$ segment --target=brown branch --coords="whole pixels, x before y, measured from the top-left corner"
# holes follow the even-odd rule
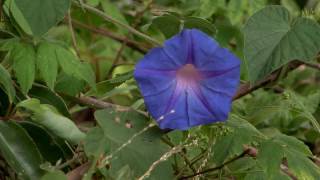
[[[235,96],[234,95],[233,100],[236,100],[246,95],[251,93],[256,90],[265,86],[273,82],[277,81],[280,74],[280,70],[277,70],[268,76],[264,79],[258,82],[254,85],[252,85],[249,83],[242,84],[238,89]],[[302,63],[298,61],[293,61],[287,66],[289,66],[287,70],[286,74],[291,71],[303,64],[304,63]]]
[[[258,151],[256,148],[247,146],[249,147],[245,147],[244,151],[241,154],[218,166],[217,167],[209,168],[200,172],[187,176],[185,176],[178,179],[183,180],[184,180],[204,174],[218,170],[222,169],[223,168],[227,165],[230,164],[235,161],[243,157],[247,156],[254,157],[254,158],[257,157]],[[286,166],[283,162],[280,167],[281,171],[288,175],[288,176],[292,178],[290,179],[297,180],[297,177],[296,177],[289,171],[288,166]]]
[[[320,70],[320,64],[316,64],[304,62],[305,65],[312,68],[319,70]]]
[[[78,48],[76,38],[73,27],[72,23],[71,10],[69,9],[67,13],[68,27],[71,35],[72,43],[73,47],[76,52],[77,56],[80,57],[79,49]]]
[[[115,59],[113,62],[112,68],[111,66],[109,73],[110,72],[111,74],[118,63],[126,46],[128,42],[129,38],[132,34],[130,31],[126,36],[124,41],[122,42],[121,46],[117,52]],[[153,0],[150,0],[147,4],[141,11],[137,12],[135,16],[134,17],[134,22],[132,23],[132,27],[135,28],[137,27],[141,20],[145,12],[149,9],[153,2]]]
[[[81,180],[85,173],[89,170],[90,166],[91,163],[87,162],[88,163],[83,164],[80,166],[67,173],[67,179],[70,180]]]
[[[94,33],[104,36],[108,37],[122,43],[126,42],[127,46],[128,46],[133,49],[140,52],[141,53],[145,54],[151,47],[145,44],[140,43],[132,40],[128,39],[127,38],[114,33],[103,28],[99,28],[88,25],[76,20],[72,19],[72,25],[76,28],[83,28],[88,30]]]
[[[134,110],[133,108],[110,103],[105,101],[100,100],[92,97],[82,96],[78,97],[74,97],[69,95],[63,94],[59,94],[63,97],[72,101],[76,102],[81,105],[85,105],[93,108],[102,109],[113,108],[120,112],[123,111],[131,111],[133,110],[143,115],[148,116],[148,113],[143,111],[138,110]]]

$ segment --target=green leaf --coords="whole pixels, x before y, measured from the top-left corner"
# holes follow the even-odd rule
[[[124,73],[120,74],[116,74],[114,78],[110,79],[110,83],[120,85],[122,83],[127,82],[125,81],[129,80],[133,78],[133,71],[131,71]]]
[[[24,94],[28,94],[27,93],[31,88],[35,78],[35,65],[36,57],[34,48],[31,44],[23,43],[18,43],[10,52],[10,54],[12,58],[13,62],[13,69],[17,78],[19,85],[20,83],[21,90]]]
[[[168,14],[154,18],[152,22],[152,26],[154,26],[158,28],[164,35],[167,38],[169,38],[173,36],[179,32],[180,30],[181,23],[180,19],[175,16],[170,14]]]
[[[259,163],[264,170],[269,180],[270,179],[277,179],[280,172],[280,165],[283,161],[284,157],[288,163],[289,170],[299,179],[303,179],[307,180],[312,179],[317,179],[320,175],[320,168],[315,165],[309,158],[312,154],[307,146],[300,141],[293,137],[288,136],[284,135],[277,135],[272,138],[263,141],[259,146],[257,159]]]
[[[64,73],[60,73],[58,77],[57,82],[55,87],[55,91],[58,92],[72,96],[75,96],[83,90],[86,86],[86,85],[85,81],[81,80],[78,79],[72,76],[70,76]],[[93,92],[95,91],[91,90],[89,90]]]
[[[56,54],[57,53],[53,50],[54,48],[52,44],[47,42],[43,42],[38,45],[37,54],[37,59],[36,64],[37,62],[37,68],[41,76],[44,80],[48,86],[51,90],[55,87],[54,86],[56,79],[58,71],[58,64]]]
[[[254,0],[244,1],[234,0],[230,0],[228,3],[226,13],[228,17],[231,22],[231,24],[241,26],[243,23],[245,17],[250,16],[257,11],[261,9],[266,6],[267,2],[267,0]]]
[[[32,88],[29,92],[29,95],[30,97],[39,99],[42,104],[49,104],[53,106],[63,115],[69,118],[71,117],[67,106],[62,98],[57,94],[52,91],[48,88],[44,86],[36,84]]]
[[[128,24],[128,23],[124,16],[121,12],[119,8],[115,5],[115,2],[111,2],[108,0],[105,0],[101,1],[101,4],[104,11],[105,12],[109,15],[110,15],[115,19],[123,23]]]
[[[201,4],[199,12],[201,17],[208,18],[213,14],[217,12],[222,9],[225,9],[226,5],[226,1],[224,0],[200,0]]]
[[[15,97],[15,90],[13,86],[13,83],[10,76],[9,72],[0,64],[0,88],[4,88],[3,89],[8,96],[9,97],[9,101],[12,103]]]
[[[312,107],[308,104],[311,103],[307,101],[307,103],[303,102],[303,98],[299,97],[295,92],[291,91],[286,91],[288,92],[285,92],[289,99],[289,101],[291,108],[292,109],[297,112],[310,121],[316,130],[320,133],[320,125],[316,118],[313,116]],[[315,98],[319,97],[319,95],[317,92]],[[319,100],[318,102],[315,103],[319,103]]]
[[[110,171],[114,173],[116,172],[125,165],[129,165],[130,169],[134,170],[135,177],[141,176],[145,172],[148,170],[152,163],[158,160],[163,154],[169,150],[168,147],[163,144],[160,139],[163,134],[157,127],[150,128],[144,131],[143,129],[147,127],[149,124],[145,116],[142,115],[133,111],[125,112],[117,112],[111,109],[109,110],[102,110],[96,111],[95,116],[98,123],[102,129],[106,138],[108,139],[110,146],[110,154],[114,157],[110,159],[111,167]],[[151,179],[172,179],[172,172],[169,161],[165,161],[158,165],[151,174]],[[129,142],[131,142],[123,148],[120,152],[113,154],[112,153],[118,149],[122,145]]]
[[[311,61],[320,50],[320,26],[313,20],[305,18],[292,18],[287,10],[280,6],[269,6],[259,11],[250,18],[245,26],[244,31],[245,42],[244,55],[248,62],[249,75],[252,82],[262,79],[273,71],[293,60]]]
[[[55,45],[51,47],[54,49],[57,57],[58,62],[62,69],[67,75],[72,76],[80,80],[86,81],[93,89],[97,88],[95,86],[95,75],[92,68],[91,67],[88,63],[81,62],[76,56],[66,49],[59,45]]]
[[[59,138],[53,135],[47,130],[41,126],[40,126],[35,123],[28,121],[23,121],[18,123],[26,130],[37,146],[42,156],[45,160],[50,162],[51,164],[55,164],[60,160],[71,158],[73,154],[72,153],[69,149],[69,148],[65,142],[65,140]]]
[[[188,28],[190,29],[195,28],[200,30],[210,35],[214,35],[216,31],[216,30],[213,24],[207,20],[202,18],[194,17],[186,17],[184,20],[184,28]]]
[[[253,126],[248,122],[235,116],[234,116],[229,119],[225,125],[226,129],[226,134],[218,137],[213,147],[214,157],[213,156],[214,161],[218,164],[221,164],[227,160],[237,155],[241,154],[244,150],[246,145],[250,145],[258,141],[259,140],[264,138],[264,136]]]
[[[71,1],[69,0],[33,0],[31,4],[29,1],[21,0],[12,0],[11,6],[10,10],[12,14],[16,21],[23,30],[28,34],[36,36],[40,36],[47,32],[50,28],[57,24],[61,20],[62,20],[65,14],[69,8]]]
[[[290,13],[295,17],[299,16],[300,14],[301,8],[300,10],[299,6],[296,1],[288,0],[281,0],[281,5],[282,5],[289,10]]]
[[[94,127],[96,128],[92,128],[87,134],[86,138],[84,142],[84,150],[87,156],[90,156],[99,157],[109,151],[109,142],[107,138],[106,138],[102,129],[98,127]]]
[[[54,171],[52,172],[48,172],[40,179],[43,180],[67,180],[67,176],[61,171]]]
[[[34,122],[38,123],[43,126],[45,127],[54,134],[75,144],[77,144],[84,139],[86,135],[78,129],[78,128],[74,123],[74,122],[58,113],[55,108],[49,105],[44,104],[40,104],[40,101],[37,99],[28,99],[26,100],[21,102],[16,106],[18,107],[22,107],[32,112],[33,114],[32,118]]]
[[[41,155],[39,151],[34,143],[25,130],[19,125],[13,122],[8,122],[0,121],[0,150],[2,154],[2,157],[4,157],[9,165],[11,166],[18,175],[20,179],[31,180],[38,179],[42,176],[43,172],[40,168],[40,164],[43,163]]]
[[[9,51],[13,49],[14,49],[15,45],[16,47],[18,43],[19,44],[20,42],[18,38],[9,38],[11,39],[0,40],[0,50],[3,51]]]

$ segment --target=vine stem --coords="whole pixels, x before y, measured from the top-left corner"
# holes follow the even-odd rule
[[[83,8],[99,16],[112,23],[122,27],[126,29],[133,34],[134,34],[143,38],[158,46],[162,46],[162,43],[161,43],[149,36],[141,32],[130,26],[115,19],[109,15],[101,11],[100,10],[86,4],[84,4],[74,1],[72,1],[75,5],[81,8]]]

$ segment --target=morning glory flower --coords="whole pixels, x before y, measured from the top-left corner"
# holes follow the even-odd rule
[[[140,62],[135,67],[134,75],[145,101],[146,107],[150,114],[158,123],[161,129],[176,129],[185,130],[194,126],[207,124],[226,120],[231,109],[232,98],[236,91],[240,77],[240,60],[227,49],[220,47],[216,41],[201,31],[194,29],[186,29],[165,42],[163,47],[157,47],[150,50]]]

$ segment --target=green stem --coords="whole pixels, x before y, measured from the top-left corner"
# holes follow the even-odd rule
[[[127,29],[130,32],[145,39],[158,46],[161,46],[162,44],[156,40],[149,36],[143,33],[128,25],[117,20],[105,13],[101,11],[100,10],[86,4],[82,4],[78,2],[74,1],[71,2],[77,6],[83,8],[99,16],[112,23]]]

